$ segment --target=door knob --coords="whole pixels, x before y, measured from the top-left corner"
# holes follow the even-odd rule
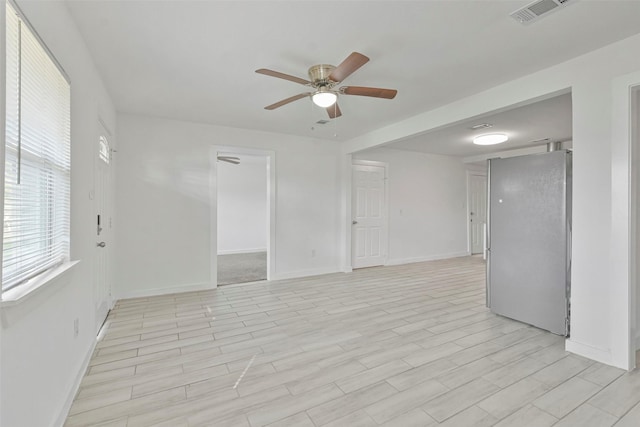
[[[352,225],[355,225],[359,223],[355,220],[353,220],[352,223]]]
[[[106,246],[106,242],[102,241],[102,242],[97,243],[97,246],[103,248]]]

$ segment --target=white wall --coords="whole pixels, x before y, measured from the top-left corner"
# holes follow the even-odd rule
[[[118,178],[116,197],[119,220],[116,232],[119,248],[116,258],[116,294],[118,298],[211,287],[210,266],[216,259],[211,253],[211,235],[209,187],[210,149],[215,145],[246,147],[275,152],[276,200],[275,270],[272,279],[339,271],[339,224],[340,188],[339,151],[337,144],[300,137],[130,115],[118,115],[119,150],[116,171]]]
[[[16,306],[1,308],[1,376],[0,393],[1,404],[0,425],[6,427],[43,426],[60,425],[96,339],[93,300],[93,257],[95,246],[93,203],[88,197],[93,187],[93,168],[99,131],[99,115],[109,128],[115,131],[115,110],[82,40],[63,2],[47,2],[17,1],[25,14],[71,78],[71,159],[72,165],[71,188],[71,258],[81,262],[35,295]],[[79,319],[79,336],[74,339],[73,320]]]
[[[375,149],[353,154],[353,159],[381,161],[388,164],[389,238],[389,250],[387,264],[398,264],[467,255],[466,194],[466,177],[465,166],[459,158],[388,149]]]
[[[629,233],[625,233],[630,205],[628,188],[629,175],[621,176],[629,162],[629,139],[620,139],[619,117],[613,115],[613,105],[619,105],[628,114],[628,89],[618,91],[616,78],[640,71],[640,56],[628,54],[640,48],[640,34],[555,66],[526,76],[351,140],[343,149],[346,154],[404,138],[461,120],[537,98],[571,89],[573,100],[573,191],[572,302],[571,337],[567,342],[568,350],[606,363],[625,368],[630,367],[629,334],[631,319],[629,308]]]
[[[267,247],[267,166],[265,157],[244,155],[235,155],[242,160],[237,165],[221,161],[217,163],[218,233],[217,237],[218,254],[239,253],[265,251]]]

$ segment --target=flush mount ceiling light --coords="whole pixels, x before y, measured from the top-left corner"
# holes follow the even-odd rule
[[[508,136],[505,134],[488,134],[484,135],[478,136],[473,139],[473,143],[477,145],[493,145],[502,143],[508,141]]]
[[[327,90],[322,88],[316,92],[312,95],[312,99],[315,104],[320,107],[325,108],[329,107],[335,104],[337,100],[337,94],[333,92]]]

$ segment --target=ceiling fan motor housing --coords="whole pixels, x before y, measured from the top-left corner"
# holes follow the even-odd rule
[[[331,87],[337,83],[329,79],[330,74],[336,67],[331,65],[325,64],[319,64],[313,66],[309,68],[308,73],[310,80],[314,85],[316,87]]]

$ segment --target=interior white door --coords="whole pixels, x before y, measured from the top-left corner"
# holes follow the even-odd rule
[[[95,159],[94,182],[94,206],[95,244],[94,267],[94,298],[96,314],[96,331],[98,331],[104,322],[112,305],[111,288],[109,273],[109,262],[111,227],[110,200],[110,171],[111,151],[107,137],[103,133],[98,141]]]
[[[470,245],[472,254],[483,253],[485,236],[484,232],[486,223],[487,199],[487,177],[483,175],[470,174],[468,181],[468,195],[469,199],[468,204],[469,208],[470,234]]]
[[[387,222],[386,213],[386,203],[385,184],[386,168],[382,166],[355,164],[352,167],[352,268],[358,268],[384,265],[386,260]]]

